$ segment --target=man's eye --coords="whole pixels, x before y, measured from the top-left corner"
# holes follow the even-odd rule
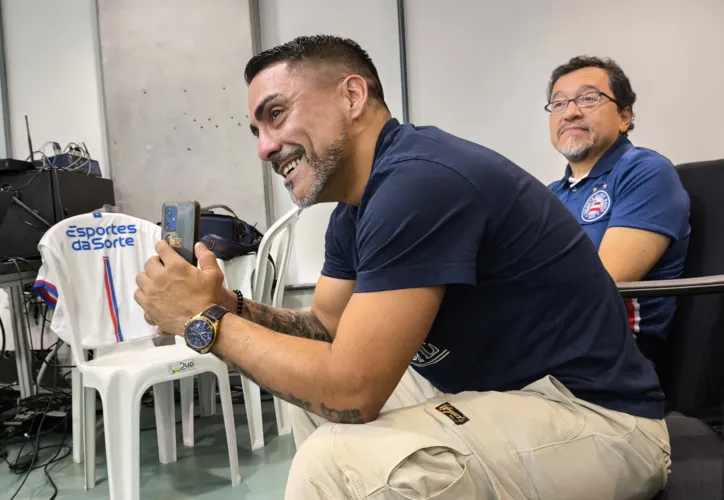
[[[282,111],[277,109],[278,110],[272,110],[270,114],[273,120],[277,118],[281,115]]]

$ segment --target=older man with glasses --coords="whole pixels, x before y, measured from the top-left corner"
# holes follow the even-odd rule
[[[689,199],[671,162],[656,151],[634,146],[627,137],[633,129],[635,94],[625,73],[613,60],[581,56],[573,58],[553,71],[548,87],[548,104],[544,107],[550,114],[550,134],[552,145],[569,161],[564,177],[549,186],[574,215],[597,247],[601,260],[615,282],[679,278],[682,272],[689,242]],[[657,363],[676,306],[674,298],[644,298],[627,301],[629,322],[640,349],[653,361]]]

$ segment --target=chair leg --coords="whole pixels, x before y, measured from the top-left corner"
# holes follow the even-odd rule
[[[82,374],[77,368],[73,368],[71,377],[72,381],[71,388],[72,386],[72,444],[73,462],[78,464],[83,462],[84,456],[83,445],[84,447],[84,434],[83,420],[84,406],[83,402],[84,394],[82,382]]]
[[[278,433],[280,436],[289,434],[291,431],[291,424],[289,416],[288,403],[281,399],[274,396],[274,403],[276,419],[278,429]]]
[[[95,477],[96,465],[96,392],[95,388],[85,388],[83,392],[83,402],[84,414],[83,421],[85,457],[84,469],[85,473],[85,489],[88,490],[94,488],[96,483]]]
[[[202,373],[198,375],[200,413],[202,417],[210,416],[215,414],[216,406],[216,377],[210,373]]]
[[[241,375],[242,387],[248,424],[251,443],[251,449],[254,450],[264,447],[263,420],[260,389],[258,385]]]
[[[232,486],[236,486],[241,482],[238,458],[238,454],[235,423],[228,372],[224,369],[218,376],[218,383],[227,441],[229,457],[229,462]]]
[[[181,398],[182,430],[184,447],[194,447],[194,401],[193,397],[194,381],[193,375],[179,380],[180,386]]]
[[[173,381],[168,381],[153,385],[155,418],[156,422],[159,457],[160,463],[165,464],[176,462],[177,457],[176,440],[175,408],[174,397],[174,386]]]
[[[140,426],[140,394],[136,398],[131,392],[132,388],[120,381],[116,381],[103,395],[103,411],[109,491],[109,500],[139,500],[140,496],[139,476],[140,472],[139,458]]]

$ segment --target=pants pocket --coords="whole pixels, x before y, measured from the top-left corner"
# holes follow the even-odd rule
[[[355,498],[387,498],[373,495],[385,490],[405,492],[403,498],[430,498],[462,478],[466,469],[471,453],[461,440],[428,416],[420,406],[393,411],[382,415],[376,420],[364,425],[334,425],[331,434],[331,450],[334,461],[356,494]],[[427,480],[426,469],[431,476]]]
[[[474,457],[470,454],[463,455],[450,448],[444,447],[435,447],[431,448],[423,448],[414,452],[397,465],[388,477],[386,491],[371,497],[371,499],[396,498],[387,494],[388,489],[406,500],[429,500],[434,499],[457,500],[463,498],[475,498],[477,488],[469,466]]]

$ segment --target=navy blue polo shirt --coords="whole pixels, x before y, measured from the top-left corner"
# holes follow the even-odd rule
[[[671,242],[664,254],[643,279],[648,280],[675,279],[681,277],[688,248],[690,231],[689,220],[690,200],[671,161],[652,150],[633,146],[625,133],[606,151],[587,176],[579,180],[571,180],[571,168],[567,167],[565,177],[549,186],[573,214],[598,249],[608,227],[627,227],[655,232],[670,237]],[[637,335],[648,335],[664,340],[676,308],[676,298],[646,298],[626,300],[626,306],[631,330]]]
[[[432,127],[416,127],[391,120],[384,126],[377,143],[372,171],[359,206],[340,203],[332,213],[326,236],[326,251],[323,276],[355,281],[355,293],[445,285],[447,289],[433,326],[411,365],[442,392],[517,390],[547,375],[553,375],[579,397],[608,408],[650,418],[663,418],[663,396],[653,366],[639,352],[629,331],[624,304],[591,243],[575,219],[546,186],[500,154]]]

